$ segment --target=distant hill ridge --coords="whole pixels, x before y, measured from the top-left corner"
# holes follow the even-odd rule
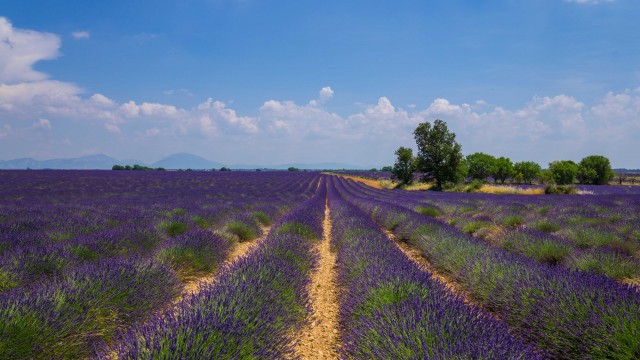
[[[280,170],[295,167],[301,169],[342,169],[365,170],[371,168],[364,166],[357,166],[341,163],[320,163],[312,164],[298,163],[275,165],[251,165],[241,164],[229,165],[209,160],[197,155],[186,153],[175,153],[151,164],[133,159],[119,160],[104,154],[89,155],[76,158],[41,160],[36,160],[32,158],[22,158],[11,160],[0,160],[0,169],[10,169],[14,170],[25,169],[58,169],[99,170],[109,170],[115,165],[140,165],[154,167],[161,167],[167,169],[218,169],[225,166],[235,169],[276,169]]]
[[[168,156],[152,164],[151,167],[161,167],[167,169],[184,169],[188,168],[195,169],[209,169],[222,167],[224,164],[208,160],[202,157],[196,155],[185,153],[177,153]]]

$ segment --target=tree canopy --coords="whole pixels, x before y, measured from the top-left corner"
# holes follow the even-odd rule
[[[526,184],[531,184],[535,178],[539,177],[541,172],[541,168],[539,164],[531,161],[525,161],[521,162],[517,162],[514,166],[514,169],[516,176],[520,176],[523,182],[528,183]]]
[[[460,176],[460,168],[463,161],[460,144],[455,141],[455,133],[449,131],[445,122],[439,119],[435,119],[433,125],[427,122],[419,124],[414,131],[414,135],[418,149],[417,156],[417,171],[424,173],[423,177],[427,180],[432,179],[436,181],[436,189],[442,189],[443,184],[447,182],[457,182]]]
[[[556,184],[561,185],[573,185],[576,180],[576,176],[578,172],[578,165],[574,162],[570,160],[562,160],[558,161],[554,161],[549,164],[549,170],[553,179]]]
[[[397,158],[392,170],[392,174],[394,178],[399,180],[403,184],[410,184],[413,180],[413,176],[415,169],[415,163],[412,150],[411,148],[401,147],[396,150],[395,154]]]
[[[578,166],[578,172],[577,177],[580,182],[584,184],[602,185],[606,184],[616,176],[612,168],[608,158],[600,155],[591,155],[582,159]]]
[[[511,177],[511,176],[515,175],[514,168],[513,164],[509,158],[503,157],[498,157],[495,161],[491,175],[496,183],[499,179],[503,185],[507,179]]]
[[[487,177],[493,173],[496,160],[494,156],[480,152],[475,153],[467,156],[465,160],[466,165],[468,170],[468,175],[473,179],[480,180],[484,181]]]

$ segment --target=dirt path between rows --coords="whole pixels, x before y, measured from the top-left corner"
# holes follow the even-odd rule
[[[409,244],[408,243],[396,241],[395,236],[391,231],[384,230],[385,233],[407,257],[423,271],[428,273],[433,279],[441,284],[451,293],[463,299],[464,302],[469,305],[480,308],[484,308],[483,305],[473,299],[470,293],[465,290],[457,283],[449,277],[438,272],[435,268],[422,254],[420,250],[416,249]],[[500,319],[497,315],[488,311],[484,311],[495,319]]]
[[[211,274],[186,283],[181,294],[173,303],[175,305],[189,295],[197,295],[203,287],[215,281],[217,276],[223,268],[230,266],[235,261],[250,253],[250,250],[255,248],[263,241],[264,241],[270,232],[271,226],[263,226],[261,229],[261,236],[254,240],[238,242],[234,245],[226,259],[218,268],[215,272]]]
[[[173,308],[187,296],[195,296],[206,286],[216,280],[218,274],[220,274],[222,269],[229,266],[235,261],[245,256],[258,246],[260,242],[264,241],[270,232],[271,226],[263,226],[261,229],[261,236],[257,239],[251,241],[237,242],[233,247],[226,259],[213,274],[208,275],[186,283],[180,295],[170,304],[163,309],[158,311],[158,313],[162,313]],[[105,359],[114,360],[118,360],[117,352],[111,351],[103,355],[102,355]],[[115,348],[114,344],[111,348]]]
[[[320,255],[318,268],[312,277],[309,293],[312,306],[312,312],[309,324],[302,328],[294,340],[295,356],[304,359],[338,359],[337,346],[339,337],[338,324],[338,311],[339,307],[337,299],[336,274],[335,268],[336,264],[336,255],[330,251],[331,227],[330,212],[327,201],[325,208],[325,217],[323,225],[323,238],[317,247]]]

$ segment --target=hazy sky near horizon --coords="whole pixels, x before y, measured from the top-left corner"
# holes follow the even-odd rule
[[[518,161],[533,160],[545,167],[551,160],[568,159],[577,161],[590,154],[608,155],[614,167],[639,168],[640,123],[640,0],[525,0],[369,1],[241,0],[128,1],[2,0],[0,7],[0,160],[27,157],[47,159],[102,153],[121,159],[137,159],[150,163],[172,153],[187,152],[227,164],[261,164],[339,162],[369,166],[391,165],[398,146],[415,146],[412,133],[418,123],[442,118],[456,134],[464,154],[480,151]]]

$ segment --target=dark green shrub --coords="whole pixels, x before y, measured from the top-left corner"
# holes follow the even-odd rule
[[[637,244],[631,241],[627,241],[618,239],[615,239],[609,243],[608,246],[610,249],[617,253],[624,254],[632,257],[640,254],[640,244]]]
[[[523,253],[539,262],[543,262],[552,265],[561,263],[570,252],[570,248],[566,245],[551,241],[540,242],[528,243],[526,247],[523,249]]]
[[[171,211],[171,213],[174,215],[183,215],[185,214],[185,210],[181,208],[176,208]]]
[[[293,222],[288,222],[278,227],[275,234],[282,233],[288,233],[297,234],[302,236],[308,239],[313,239],[317,238],[317,236],[311,227],[301,223]]]
[[[545,188],[545,194],[575,194],[577,193],[577,189],[575,186],[571,185],[547,185]]]
[[[550,206],[544,206],[540,208],[535,211],[540,215],[546,215],[548,214],[550,210]]]
[[[253,213],[253,215],[258,222],[262,225],[264,226],[268,226],[272,224],[272,221],[269,216],[265,213],[261,211],[257,211]]]
[[[437,208],[426,206],[422,207],[422,206],[415,209],[418,213],[432,217],[437,217],[441,215],[441,213]]]
[[[575,241],[577,246],[581,248],[585,248],[596,247],[616,242],[621,241],[619,237],[615,234],[610,232],[605,231],[601,231],[596,229],[586,228],[588,229],[577,230],[573,232],[572,239]]]
[[[482,228],[487,227],[491,225],[492,224],[484,221],[472,221],[462,226],[462,231],[471,234],[473,234]]]
[[[468,193],[475,192],[481,189],[484,184],[483,183],[481,180],[473,180],[471,183],[464,188],[464,191]]]
[[[243,222],[239,221],[232,221],[226,224],[226,230],[230,233],[236,235],[240,241],[246,241],[254,239],[258,237],[257,231],[251,226]]]
[[[200,216],[194,216],[190,219],[197,225],[202,229],[206,229],[210,227],[212,222]]]
[[[160,224],[160,228],[168,235],[172,237],[182,234],[188,229],[187,225],[181,222],[177,221],[166,221],[168,222],[163,222]]]
[[[8,272],[9,271],[0,270],[0,293],[6,290],[16,287],[18,284],[13,277],[12,273]]]
[[[579,270],[584,271],[591,271],[620,280],[627,278],[633,278],[640,275],[637,265],[635,264],[627,258],[619,255],[607,253],[591,253],[578,258],[573,265]]]
[[[62,241],[70,240],[74,235],[70,232],[52,232],[48,234],[48,235],[51,240],[55,242],[64,242]]]
[[[503,225],[510,227],[516,227],[523,224],[525,219],[521,216],[515,215],[510,215],[506,217],[505,217],[503,221]]]
[[[217,254],[209,252],[206,253],[190,247],[182,246],[173,246],[162,250],[156,255],[156,259],[161,262],[168,263],[176,273],[183,281],[187,281],[202,274],[213,271],[218,262],[218,258]]]
[[[87,246],[83,245],[75,245],[70,248],[71,253],[80,259],[84,261],[94,261],[98,259],[99,258],[99,254],[94,250],[89,249]]]
[[[538,230],[550,233],[558,231],[561,229],[561,226],[555,223],[553,223],[547,220],[539,220],[532,225],[532,227]]]

